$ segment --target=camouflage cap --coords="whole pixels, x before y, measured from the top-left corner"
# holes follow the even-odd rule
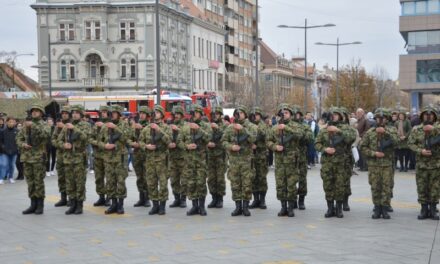
[[[70,107],[71,113],[73,113],[75,111],[79,112],[82,116],[84,113],[84,108],[83,106],[78,104],[79,105],[74,105]]]
[[[40,110],[42,113],[46,113],[45,112],[44,106],[38,103],[35,103],[31,105],[30,110],[31,111],[34,109]]]
[[[65,105],[61,108],[60,113],[61,113],[65,112],[70,113],[71,109],[70,111],[70,106],[69,105]]]
[[[385,108],[380,108],[376,109],[376,110],[374,114],[375,117],[379,117],[383,116],[384,117],[391,118],[391,111]]]
[[[192,106],[192,110],[195,112],[198,112],[203,115],[204,111],[203,112],[203,107],[197,104],[193,104]]]
[[[247,107],[243,105],[239,105],[236,109],[236,111],[238,111],[242,112],[247,116],[248,116],[249,112]]]
[[[294,114],[299,113],[302,117],[303,115],[303,113],[300,106],[296,105],[292,105],[291,108],[292,106],[293,113],[296,113]]]
[[[111,105],[111,110],[112,112],[116,112],[120,114],[121,116],[123,112],[123,110],[124,110],[122,106],[118,105],[113,105],[112,107]]]
[[[292,115],[294,112],[292,108],[289,104],[283,103],[282,103],[278,106],[277,111],[278,109],[277,113],[281,112],[283,110],[287,110],[291,112]]]
[[[159,105],[155,105],[153,111],[155,112],[157,111],[161,113],[164,118],[165,116],[165,112],[162,106]]]
[[[151,115],[152,111],[151,110],[148,106],[142,106],[140,107],[138,112],[140,113],[144,113],[148,115]]]
[[[425,106],[427,107],[424,107],[420,115],[420,120],[423,120],[423,114],[425,113],[434,114],[437,120],[438,113],[436,109],[434,107],[430,106]]]
[[[101,105],[99,109],[99,111],[110,111],[110,107],[106,105]]]
[[[254,107],[253,110],[253,114],[256,114],[254,115],[259,114],[261,116],[263,116],[263,112],[261,108],[259,107]]]
[[[214,112],[217,113],[221,113],[219,114],[223,115],[223,108],[219,106],[217,106],[216,108],[215,106]]]
[[[182,114],[180,115],[184,116],[184,110],[182,106],[178,105],[177,105],[173,107],[172,113],[175,114]]]

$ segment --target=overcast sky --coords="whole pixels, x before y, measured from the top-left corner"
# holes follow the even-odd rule
[[[399,32],[399,25],[400,5],[398,0],[259,0],[261,20],[260,26],[261,36],[266,43],[277,53],[289,56],[304,56],[304,32],[300,30],[276,28],[278,24],[297,25],[304,25],[304,19],[307,18],[310,25],[317,25],[329,23],[334,23],[337,27],[329,28],[319,28],[310,30],[308,36],[308,51],[309,63],[315,62],[319,68],[326,64],[332,67],[336,67],[336,49],[332,47],[316,46],[314,42],[335,42],[338,36],[341,42],[362,41],[362,45],[342,47],[340,51],[340,65],[349,64],[353,58],[361,59],[368,72],[372,72],[377,65],[386,68],[392,78],[398,79],[398,72],[399,54],[404,53],[404,42]],[[17,66],[23,68],[28,75],[36,80],[38,77],[37,70],[30,67],[37,64],[37,51],[36,18],[34,10],[29,7],[35,0],[0,0],[1,5],[0,12],[0,51],[15,51],[19,53],[34,53],[35,57],[18,57]]]

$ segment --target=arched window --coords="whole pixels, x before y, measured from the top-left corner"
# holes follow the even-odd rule
[[[135,79],[137,76],[137,66],[136,59],[129,55],[125,55],[127,56],[123,56],[120,62],[120,78],[123,79]]]
[[[65,60],[61,60],[61,64],[60,79],[66,81],[67,79],[67,65]]]
[[[122,59],[121,62],[121,78],[126,78],[127,76],[127,66],[126,59]]]
[[[59,79],[63,81],[74,81],[76,78],[76,64],[75,59],[68,55],[64,56],[63,56],[60,61],[60,77]]]
[[[136,63],[135,59],[131,59],[130,62],[130,77],[131,79],[135,79],[136,77]]]

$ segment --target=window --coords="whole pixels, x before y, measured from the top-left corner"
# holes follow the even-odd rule
[[[69,79],[71,80],[75,80],[75,62],[74,60],[70,60],[69,69]]]
[[[128,40],[132,41],[135,40],[135,23],[133,22],[123,21],[125,22],[120,22],[120,39],[123,41]]]
[[[206,9],[210,11],[212,11],[212,4],[210,0],[207,0],[206,3]]]
[[[217,61],[223,63],[223,46],[218,44],[217,47]]]
[[[67,61],[63,60],[61,62],[61,77],[60,79],[65,81],[66,79],[67,81],[67,67],[66,62]]]
[[[201,40],[199,36],[198,41],[198,56],[200,59],[201,55],[201,49],[200,51],[201,47]]]
[[[201,42],[202,46],[201,47],[201,58],[204,58],[204,40],[202,37]]]
[[[195,57],[196,53],[196,38],[197,37],[193,36],[193,54]]]
[[[416,8],[415,13],[418,14],[422,14],[426,13],[427,9],[427,2],[425,1],[419,1],[414,4],[416,4]]]
[[[126,78],[127,76],[127,70],[126,59],[122,59],[121,62],[121,78]]]
[[[64,55],[64,57],[60,62],[60,80],[65,81],[71,81],[75,80],[76,76],[76,73],[75,60],[67,58]]]
[[[68,24],[69,30],[68,28],[69,41],[73,41],[74,39],[75,34],[74,29],[74,24]]]
[[[131,79],[135,79],[136,77],[136,63],[135,59],[131,59],[130,62],[130,77]]]
[[[429,0],[428,3],[428,12],[431,13],[438,13],[440,10],[439,0]]]
[[[120,78],[123,79],[128,79],[126,78],[132,79],[136,79],[137,77],[137,66],[136,59],[134,58],[130,55],[126,55],[121,59],[120,66]]]
[[[74,25],[72,24],[59,24],[59,40],[61,41],[65,41],[69,40],[70,41],[74,40]]]
[[[100,40],[101,38],[100,33],[101,35],[101,30],[100,21],[86,21],[85,24],[85,36],[86,40]]]
[[[440,82],[440,60],[418,60],[417,63],[417,72],[416,70],[417,78],[417,83],[425,83]]]

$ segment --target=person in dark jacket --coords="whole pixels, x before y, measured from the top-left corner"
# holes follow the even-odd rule
[[[15,139],[18,132],[16,125],[16,119],[12,117],[8,117],[6,121],[7,125],[0,132],[0,161],[1,165],[0,174],[0,184],[3,184],[4,180],[9,180],[10,184],[15,182],[13,178],[16,160],[18,152],[17,143],[16,145]]]
[[[54,176],[55,175],[54,170],[56,162],[56,149],[49,140],[46,146],[47,150],[46,169],[46,177]],[[51,137],[53,133],[55,129],[54,122],[53,118],[48,117],[50,118],[47,119],[47,123],[50,128]]]

